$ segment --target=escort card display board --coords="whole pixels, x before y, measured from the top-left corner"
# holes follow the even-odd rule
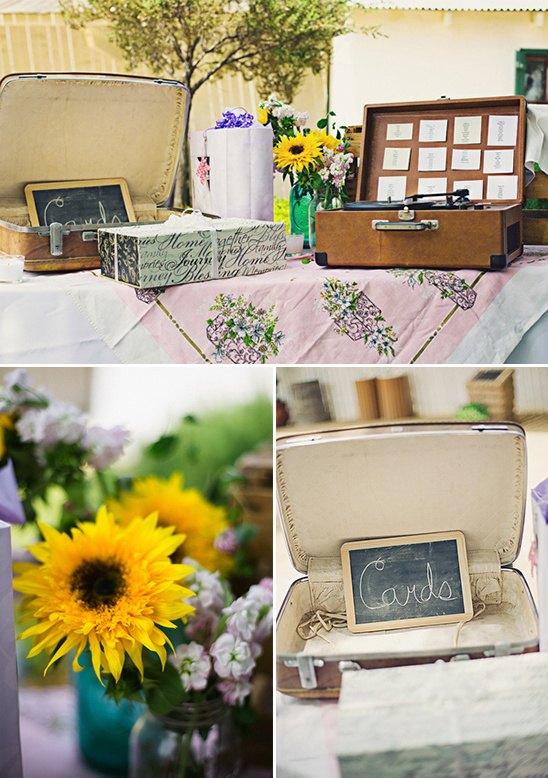
[[[364,111],[356,202],[346,204],[343,210],[325,211],[317,215],[316,262],[323,266],[365,266],[502,269],[522,253],[522,202],[524,187],[525,105],[523,96],[372,105],[365,106]]]
[[[284,693],[305,697],[337,697],[345,668],[369,668],[447,661],[460,654],[479,659],[502,653],[538,651],[538,626],[535,606],[522,574],[511,566],[520,550],[526,491],[526,452],[524,431],[518,424],[457,422],[437,423],[410,422],[361,426],[281,436],[277,440],[276,471],[278,513],[292,564],[302,575],[288,590],[277,619],[277,688]],[[367,541],[377,551],[365,564],[388,560],[380,552],[390,538],[396,555],[404,552],[410,537],[435,533],[463,533],[467,556],[461,555],[460,573],[467,563],[473,613],[468,600],[453,623],[384,624],[390,629],[351,632],[352,618],[345,601],[342,547],[347,543]],[[435,565],[443,557],[441,544],[429,573],[424,546],[419,568],[409,572],[408,579],[381,579],[387,568],[375,570],[373,606],[388,602],[397,613],[396,597],[404,604],[407,596],[433,606],[431,593],[445,596],[448,582],[453,593],[458,555],[454,556],[447,573]],[[317,615],[331,628],[326,631]]]
[[[426,535],[344,543],[341,548],[343,578],[348,629],[352,632],[359,632],[467,621],[473,617],[473,610],[464,536],[461,532],[453,533],[434,533]]]

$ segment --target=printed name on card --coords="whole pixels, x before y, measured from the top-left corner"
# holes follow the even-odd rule
[[[446,142],[447,136],[448,120],[444,119],[432,120],[426,119],[420,121],[419,130],[419,142]]]
[[[436,147],[432,148],[419,148],[418,171],[446,171],[447,150],[444,146],[439,148]]]
[[[407,176],[394,176],[392,177],[379,177],[377,195],[377,200],[381,201],[396,200],[403,200],[406,196]]]
[[[469,193],[469,199],[474,201],[483,199],[483,189],[484,187],[483,180],[453,180],[453,191],[460,189],[468,189]]]
[[[383,170],[409,170],[410,156],[411,152],[410,148],[405,148],[387,147],[384,152],[383,165]]]
[[[453,141],[455,145],[474,144],[481,144],[482,116],[475,116],[473,117],[455,117],[454,124],[454,139]]]
[[[510,173],[514,171],[514,149],[505,149],[503,150],[486,150],[484,154],[484,159],[483,172],[488,174],[493,173],[497,174]]]
[[[518,121],[518,116],[490,116],[489,119],[487,145],[492,146],[515,146],[517,141]]]
[[[487,199],[492,200],[516,200],[518,197],[518,175],[498,176],[493,175],[488,177],[487,182]]]
[[[444,194],[447,190],[447,178],[442,177],[438,178],[419,178],[417,186],[418,193],[422,195],[427,195],[431,196],[436,195],[440,195],[442,196],[433,197],[434,200],[445,200]]]
[[[452,154],[452,160],[451,167],[455,170],[479,170],[481,163],[481,150],[469,149],[453,149]]]
[[[396,123],[394,124],[388,124],[387,127],[386,140],[411,140],[413,136],[413,123]]]

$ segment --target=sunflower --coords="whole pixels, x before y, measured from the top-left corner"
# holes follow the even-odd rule
[[[309,134],[311,136],[323,147],[333,150],[337,149],[341,143],[341,141],[336,139],[333,135],[329,135],[324,131],[316,130],[312,130]]]
[[[159,655],[163,666],[166,659],[165,644],[170,642],[160,627],[176,627],[172,620],[185,618],[195,610],[181,599],[192,595],[190,590],[176,583],[193,571],[192,566],[173,564],[169,557],[181,542],[181,537],[173,533],[173,528],[158,527],[156,515],[133,521],[122,528],[104,506],[99,511],[95,522],[82,522],[67,535],[39,522],[45,540],[29,549],[40,563],[22,563],[13,566],[19,575],[14,581],[14,588],[26,595],[22,602],[23,621],[38,621],[21,634],[19,638],[34,637],[34,644],[28,656],[35,656],[43,650],[53,655],[44,672],[58,659],[74,648],[73,670],[79,671],[78,658],[89,644],[95,674],[101,681],[101,669],[113,675],[115,681],[119,681],[126,652],[143,677],[142,646]]]
[[[297,172],[301,172],[304,168],[314,164],[321,158],[321,144],[319,139],[312,132],[306,135],[299,133],[294,137],[286,137],[281,139],[274,149],[274,157],[279,168],[291,168]]]
[[[133,480],[132,492],[122,493],[119,500],[109,499],[107,503],[109,509],[122,524],[126,524],[135,517],[157,512],[159,525],[173,526],[177,532],[182,533],[187,537],[177,551],[176,558],[189,557],[212,572],[218,570],[225,575],[233,569],[234,561],[232,556],[217,551],[214,544],[217,537],[225,532],[231,527],[225,508],[213,504],[206,500],[196,488],[183,489],[183,474],[175,471],[168,480],[153,476]]]

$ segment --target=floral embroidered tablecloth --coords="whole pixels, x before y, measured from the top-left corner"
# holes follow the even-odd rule
[[[502,363],[525,334],[548,309],[548,248],[527,246],[523,256],[503,271],[383,269],[331,269],[289,260],[287,269],[253,276],[194,283],[161,289],[138,290],[102,277],[96,271],[79,274],[80,283],[66,282],[65,291],[107,344],[125,362],[316,364],[423,363]]]

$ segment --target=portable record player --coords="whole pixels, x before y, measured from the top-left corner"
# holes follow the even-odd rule
[[[406,267],[501,269],[522,253],[522,203],[524,184],[525,101],[522,96],[505,97],[365,106],[356,201],[348,203],[341,209],[316,212],[316,263],[323,266]]]

